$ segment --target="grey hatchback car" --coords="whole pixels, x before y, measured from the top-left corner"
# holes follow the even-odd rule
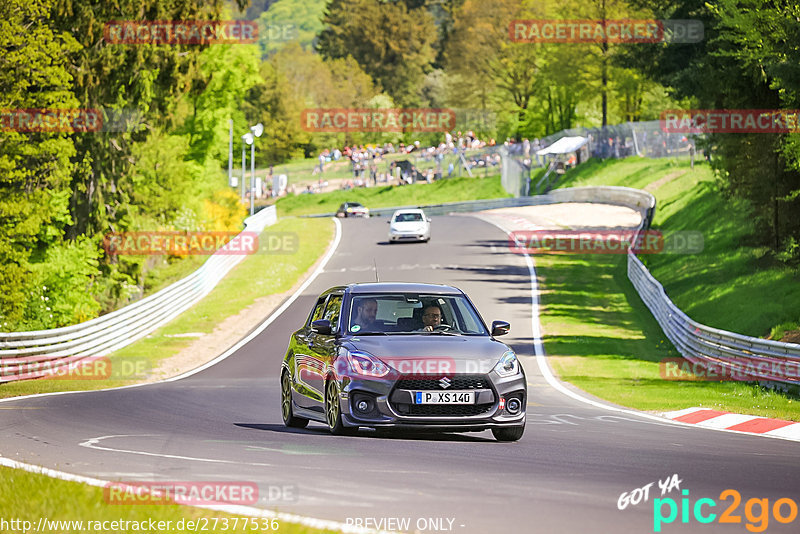
[[[512,349],[495,338],[509,332],[509,323],[495,320],[489,331],[472,303],[462,290],[450,286],[408,283],[365,283],[334,287],[318,296],[304,325],[292,334],[280,373],[282,418],[286,426],[303,428],[312,420],[326,424],[334,435],[352,432],[359,427],[423,429],[452,432],[462,432],[490,430],[498,441],[520,440],[524,432],[527,391],[524,371]]]

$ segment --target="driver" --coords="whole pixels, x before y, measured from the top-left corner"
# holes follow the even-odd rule
[[[379,324],[376,320],[378,305],[377,300],[373,298],[367,298],[360,301],[357,310],[357,316],[354,321],[354,323],[360,326],[362,330],[370,331],[379,330]]]
[[[422,319],[424,326],[420,331],[434,331],[435,327],[441,324],[443,316],[441,308],[437,305],[433,304],[425,307],[423,311]]]

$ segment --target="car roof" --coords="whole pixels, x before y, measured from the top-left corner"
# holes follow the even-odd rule
[[[461,289],[446,285],[418,283],[394,282],[376,282],[372,283],[359,283],[347,285],[348,291],[352,294],[379,293],[428,293],[458,295],[462,294]]]
[[[399,209],[394,212],[393,215],[408,213],[420,213],[424,214],[423,210],[419,208],[409,208],[407,209]]]

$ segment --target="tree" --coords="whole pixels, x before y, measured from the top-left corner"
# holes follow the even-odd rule
[[[705,37],[700,43],[643,47],[641,55],[632,59],[639,70],[671,88],[678,97],[695,97],[701,109],[798,109],[800,105],[800,46],[800,8],[795,2],[758,0],[720,0],[712,5],[699,0],[681,0],[666,8],[648,0],[636,0],[654,9],[660,18],[693,18],[704,23]],[[715,148],[713,163],[725,191],[733,197],[745,199],[749,203],[759,238],[765,241],[781,259],[794,263],[800,262],[800,141],[797,133],[718,133],[710,135],[708,144]]]
[[[481,109],[488,109],[493,107],[510,108],[519,116],[521,123],[536,88],[536,82],[540,65],[539,47],[535,44],[515,43],[510,41],[508,31],[510,22],[525,13],[525,5],[513,0],[501,0],[494,3],[491,10],[487,10],[484,2],[477,0],[466,0],[460,8],[455,11],[455,22],[444,52],[447,71],[450,77],[450,101]]]
[[[343,59],[351,55],[368,75],[401,106],[414,106],[425,105],[419,93],[426,73],[430,71],[435,57],[434,43],[437,35],[432,15],[424,6],[410,9],[402,2],[381,2],[377,0],[330,0],[323,21],[325,27],[319,37],[317,49],[326,59]]]
[[[3,119],[4,127],[0,132],[0,266],[0,330],[13,330],[23,325],[32,305],[38,306],[46,301],[43,288],[32,264],[45,259],[48,250],[60,246],[64,227],[72,222],[67,208],[70,175],[74,168],[70,159],[76,152],[68,133],[19,131],[7,114]],[[78,44],[67,32],[53,31],[47,18],[52,2],[48,0],[0,0],[0,41],[4,44],[0,49],[0,110],[40,109],[76,109],[79,103],[69,90],[72,81],[65,52],[70,53],[78,49]],[[75,280],[85,294],[87,278],[81,277]]]

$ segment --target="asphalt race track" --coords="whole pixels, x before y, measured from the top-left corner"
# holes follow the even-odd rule
[[[531,279],[524,258],[508,251],[506,235],[491,224],[470,216],[433,217],[431,242],[427,244],[386,244],[386,218],[342,221],[343,239],[324,271],[288,309],[252,341],[218,364],[182,380],[120,390],[49,396],[4,402],[0,411],[0,456],[104,480],[187,481],[250,481],[260,485],[260,507],[352,524],[363,518],[409,520],[410,530],[441,532],[653,533],[653,500],[662,496],[657,482],[676,474],[683,481],[662,498],[673,497],[680,511],[673,523],[664,525],[662,532],[748,532],[744,505],[750,498],[769,499],[768,532],[799,532],[800,518],[781,525],[772,514],[773,502],[786,497],[800,504],[800,445],[796,442],[686,427],[584,404],[552,388],[543,378],[534,356],[531,320]],[[374,261],[381,281],[408,281],[452,284],[466,290],[487,323],[495,319],[509,320],[513,328],[504,340],[520,354],[530,383],[527,429],[518,443],[496,443],[490,432],[442,435],[360,432],[358,436],[334,437],[316,422],[304,430],[285,429],[281,421],[278,370],[290,333],[304,321],[317,294],[332,285],[375,280]],[[719,499],[724,489],[738,490],[743,501],[732,512],[741,522],[700,524],[694,515],[696,500],[707,497],[718,503],[717,508],[701,507],[702,514],[717,513],[717,518],[733,501]],[[651,484],[648,501],[617,510],[620,494]],[[759,516],[759,505],[750,514]]]

